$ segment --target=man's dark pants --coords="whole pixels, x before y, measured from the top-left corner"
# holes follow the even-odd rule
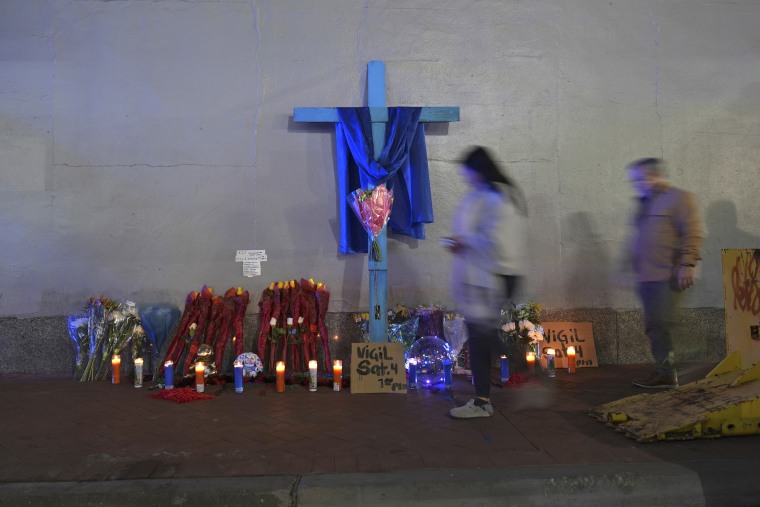
[[[673,330],[678,316],[680,295],[674,278],[669,281],[643,282],[639,283],[639,295],[643,306],[645,331],[650,342],[652,354],[655,360],[657,373],[666,376],[675,376],[676,372],[672,342]]]

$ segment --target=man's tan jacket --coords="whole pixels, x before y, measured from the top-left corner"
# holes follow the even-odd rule
[[[638,211],[633,218],[634,233],[630,243],[630,253],[634,271],[639,282],[666,281],[677,274],[678,269],[683,265],[696,265],[701,258],[700,251],[704,237],[699,210],[693,194],[666,183],[656,185],[648,198],[640,200]]]

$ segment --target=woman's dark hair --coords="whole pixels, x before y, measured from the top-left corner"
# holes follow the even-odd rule
[[[481,175],[489,186],[496,191],[502,191],[498,184],[503,184],[508,188],[510,196],[516,207],[522,214],[527,216],[527,208],[524,197],[521,190],[517,186],[514,181],[503,173],[488,150],[481,146],[473,146],[466,154],[461,163],[465,166],[468,167]]]

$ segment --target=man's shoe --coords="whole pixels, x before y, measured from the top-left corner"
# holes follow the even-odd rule
[[[480,406],[476,405],[474,399],[462,406],[456,407],[450,410],[450,417],[457,419],[464,419],[486,417],[491,417],[494,412],[493,407],[490,403]]]
[[[646,379],[642,380],[633,381],[633,384],[639,387],[653,389],[662,389],[677,388],[678,386],[677,376],[675,374],[671,375],[663,375],[655,372]]]

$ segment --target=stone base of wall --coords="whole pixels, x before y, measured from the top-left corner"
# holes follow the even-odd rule
[[[72,374],[75,361],[75,347],[68,335],[66,316],[26,318],[0,318],[0,373],[51,374]],[[592,322],[598,361],[600,365],[621,364],[642,364],[652,362],[648,342],[644,334],[641,310],[592,309],[548,310],[543,313],[543,321]],[[683,309],[674,344],[677,362],[718,361],[725,357],[726,345],[724,312],[722,308]],[[350,361],[351,343],[359,340],[359,330],[350,313],[331,313],[327,320],[329,349],[333,359],[342,359],[347,366]],[[258,331],[258,314],[250,314],[245,319],[245,351],[255,349],[255,337]],[[173,335],[171,333],[158,357],[163,357]]]

